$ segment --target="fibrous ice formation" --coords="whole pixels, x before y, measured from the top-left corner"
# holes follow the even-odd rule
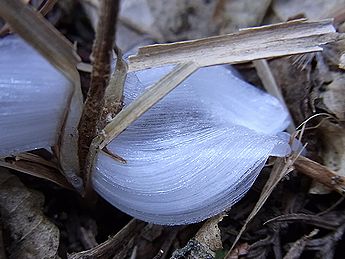
[[[197,222],[217,214],[229,208],[244,196],[255,180],[269,156],[286,156],[290,151],[287,138],[282,132],[289,124],[289,116],[282,104],[275,98],[236,77],[232,71],[222,65],[200,69],[188,78],[111,142],[107,147],[110,151],[127,160],[126,165],[101,152],[99,154],[93,171],[92,180],[95,190],[108,201],[121,210],[139,219],[158,224],[177,225]],[[128,74],[125,86],[125,104],[129,103],[147,88],[171,70],[172,66],[159,67]]]
[[[0,157],[12,155],[21,152],[54,145],[58,138],[62,126],[64,115],[72,89],[72,84],[55,68],[48,62],[34,49],[17,36],[8,36],[0,40],[0,69],[1,73],[0,80]]]
[[[98,155],[92,175],[92,182],[96,191],[112,204],[132,216],[153,223],[170,225],[191,223],[203,220],[229,208],[245,194],[253,183],[269,156],[285,156],[290,152],[287,137],[281,133],[289,123],[288,113],[277,99],[250,85],[235,76],[233,72],[223,65],[199,69],[167,96],[130,126],[107,146],[109,150],[125,159],[126,164],[113,159],[101,151]],[[18,37],[10,36],[0,41],[0,157],[15,154],[21,152],[54,145],[59,137],[72,89],[71,83],[31,47]],[[129,103],[171,70],[172,65],[128,74],[125,86],[125,104]]]

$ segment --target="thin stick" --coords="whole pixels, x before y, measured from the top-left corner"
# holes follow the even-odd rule
[[[193,62],[200,67],[213,65],[230,63],[232,64],[267,58],[304,53],[318,51],[322,51],[321,45],[337,40],[339,37],[332,24],[332,20],[326,20],[315,22],[311,22],[303,20],[297,20],[289,22],[247,29],[231,34],[189,41],[179,42],[167,44],[157,44],[140,48],[137,55],[129,57],[129,72],[169,64],[173,64]]]
[[[140,96],[136,100],[131,103],[123,110],[106,126],[101,134],[103,140],[100,145],[99,149],[103,149],[109,142],[117,136],[124,130],[133,122],[136,120],[150,108],[170,92],[185,79],[195,71],[198,67],[193,63],[188,63],[186,64],[181,64],[176,66],[173,70],[154,85],[148,89]]]
[[[119,251],[124,245],[130,241],[130,239],[138,235],[141,231],[145,224],[144,222],[133,219],[114,236],[110,238],[106,241],[102,243],[91,249],[73,254],[68,257],[68,259],[76,259],[107,258],[111,258],[114,253]]]
[[[41,8],[40,6],[39,12],[44,16],[49,12],[50,12],[57,2],[59,0],[47,0]]]
[[[112,51],[114,45],[115,35],[115,27],[119,6],[119,1],[109,0],[105,0],[101,2],[101,12],[92,53],[94,60],[90,86],[79,126],[79,157],[80,165],[83,166],[85,162],[92,140],[97,134],[97,126],[101,117],[104,99],[105,90],[107,86],[111,68],[110,66]],[[84,179],[87,178],[84,174]]]
[[[16,32],[30,44],[53,64],[63,72],[67,77],[71,79],[71,75],[67,73],[72,69],[74,69],[77,63],[81,60],[73,50],[73,46],[66,38],[62,37],[60,32],[40,15],[29,6],[25,5],[17,0],[0,0],[0,16],[6,20],[10,25],[12,29]]]
[[[294,164],[294,167],[300,172],[304,174],[334,190],[340,193],[340,194],[344,194],[345,192],[345,177],[342,176],[322,165],[314,161],[302,156],[299,156],[296,160]]]
[[[102,113],[101,123],[98,126],[99,129],[103,129],[106,125],[108,123],[120,112],[123,107],[123,98],[124,86],[127,74],[127,62],[123,59],[122,54],[119,48],[117,48],[115,43],[115,47],[117,58],[116,65],[115,69],[110,78],[109,83],[106,89],[104,100],[104,105]]]

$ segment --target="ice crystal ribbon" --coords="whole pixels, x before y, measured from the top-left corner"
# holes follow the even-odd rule
[[[92,177],[93,185],[96,191],[108,201],[121,210],[139,219],[158,224],[176,225],[197,222],[226,210],[243,197],[255,180],[269,156],[286,156],[290,151],[287,138],[281,133],[289,123],[288,113],[277,99],[236,77],[232,71],[224,66],[200,68],[167,96],[130,126],[107,146],[109,150],[125,159],[127,163],[122,163],[101,152],[97,159]],[[159,68],[149,69],[129,74],[125,86],[125,104],[130,103],[146,88],[154,83],[171,70],[171,65]]]
[[[68,104],[68,98],[73,88],[70,81],[65,78],[57,69],[47,61],[34,49],[17,36],[8,36],[0,40],[0,69],[1,73],[0,80],[0,157],[14,154],[39,148],[52,146],[56,144],[62,125],[65,111]]]

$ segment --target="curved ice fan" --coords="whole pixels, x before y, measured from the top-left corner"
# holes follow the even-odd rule
[[[130,126],[107,146],[108,149],[126,160],[126,164],[117,161],[103,153],[99,153],[92,176],[93,185],[96,191],[112,204],[128,214],[148,222],[171,225],[192,223],[203,220],[229,208],[241,198],[250,188],[269,156],[284,156],[291,152],[286,137],[278,133],[285,129],[289,122],[288,113],[278,100],[233,75],[231,71],[223,66],[200,68],[167,96]],[[170,66],[129,73],[125,86],[125,104],[130,103],[145,89],[171,70]]]
[[[0,40],[0,69],[1,73],[0,80],[0,157],[7,156],[34,149],[52,146],[56,144],[61,130],[65,114],[73,88],[72,83],[34,49],[23,40],[16,36],[8,36]]]
[[[120,209],[140,219],[160,224],[181,224],[199,221],[216,214],[228,208],[242,197],[253,183],[269,155],[285,156],[290,151],[285,137],[276,135],[288,125],[288,114],[276,99],[237,78],[226,67],[218,66],[200,69],[179,86],[108,145],[108,149],[126,159],[127,165],[119,162],[102,153],[99,154],[92,177],[94,188],[105,198]],[[19,38],[11,36],[0,41],[0,157],[38,148],[54,145],[58,139],[71,92],[73,88],[70,82],[31,47]],[[162,67],[129,74],[125,88],[125,103],[129,103],[145,89],[171,70],[171,67]]]

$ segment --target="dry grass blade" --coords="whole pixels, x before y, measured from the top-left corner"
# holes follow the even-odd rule
[[[253,28],[243,30],[232,34],[196,40],[166,44],[159,44],[140,48],[138,54],[129,58],[129,71],[134,71],[167,64],[173,64],[193,62],[199,66],[207,66],[228,63],[238,63],[260,59],[318,51],[322,50],[321,45],[337,40],[338,37],[332,24],[332,20],[326,20],[315,22],[310,22],[303,20],[297,20],[284,23]]]
[[[11,29],[8,23],[5,23],[0,30],[0,37],[1,37],[11,32]],[[25,4],[29,4],[30,0],[23,0],[21,1]]]
[[[47,15],[48,12],[53,8],[57,1],[58,0],[47,0],[39,10],[39,11],[43,16]],[[0,30],[0,36],[3,36],[7,34],[7,33],[11,33],[11,29],[8,23],[6,23]],[[29,4],[30,0],[24,0],[23,3],[28,4]]]
[[[54,7],[58,0],[47,0],[44,4],[40,9],[39,12],[44,16],[50,11],[51,11],[53,7]]]
[[[245,230],[249,222],[252,220],[262,207],[268,198],[271,194],[275,187],[280,181],[283,177],[287,175],[293,169],[292,167],[294,160],[293,156],[288,158],[278,158],[275,163],[269,178],[264,187],[261,194],[259,199],[254,208],[246,220],[245,224],[243,226],[237,236],[231,248],[225,258],[230,258],[231,252],[237,243],[241,236]]]
[[[15,170],[29,175],[50,181],[66,189],[72,189],[72,187],[61,174],[60,175],[57,169],[50,168],[36,163],[25,161],[19,160],[21,161],[14,161],[13,163],[7,162],[0,160],[0,166]]]
[[[70,80],[75,78],[68,73],[71,69],[73,70],[79,61],[79,58],[75,52],[71,43],[61,35],[61,33],[55,29],[55,27],[45,20],[43,16],[34,11],[31,7],[24,4],[17,0],[0,0],[1,7],[0,10],[0,16],[6,20],[10,25],[12,29],[16,32],[36,49],[50,62],[64,73]]]
[[[118,47],[115,47],[117,56],[115,71],[112,74],[105,92],[104,104],[102,114],[101,124],[110,122],[121,110],[123,107],[123,95],[125,82],[127,74],[127,62],[123,59],[122,54]],[[102,130],[106,124],[97,126]]]
[[[109,239],[103,243],[89,250],[83,251],[72,255],[67,258],[71,259],[106,258],[111,258],[114,253],[119,251],[122,247],[134,237],[140,234],[141,230],[145,225],[145,223],[137,220],[133,219],[122,229],[113,237]]]
[[[170,92],[185,79],[195,71],[198,67],[193,63],[187,63],[178,65],[168,74],[155,84],[144,92],[143,94],[130,104],[117,115],[104,129],[102,133],[104,138],[99,148],[101,149],[105,147],[109,142],[117,136],[150,108]]]
[[[33,10],[31,7],[24,4],[17,0],[0,0],[0,16],[6,20],[14,31],[18,33],[23,38],[31,45],[52,64],[57,68],[74,84],[74,88],[72,94],[69,98],[69,105],[67,106],[64,124],[61,131],[58,153],[60,165],[66,178],[71,182],[76,189],[81,192],[82,184],[78,176],[79,172],[78,156],[77,151],[77,141],[78,137],[77,126],[80,117],[82,106],[82,99],[79,75],[76,69],[76,65],[80,62],[80,58],[76,53],[72,44],[41,15]]]

